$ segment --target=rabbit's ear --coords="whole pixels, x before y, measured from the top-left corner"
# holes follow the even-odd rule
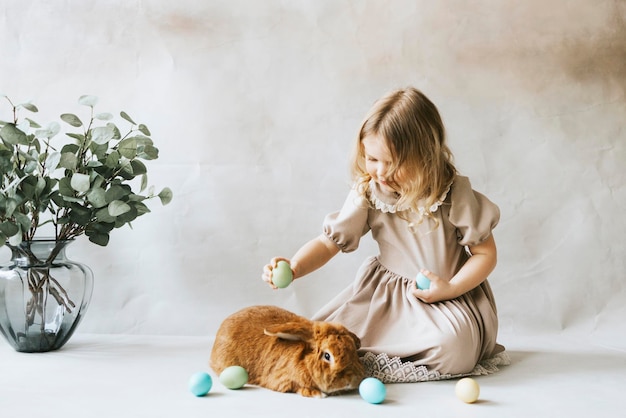
[[[299,322],[288,322],[283,324],[278,324],[267,327],[264,331],[265,335],[271,336],[286,340],[295,341],[310,341],[313,336],[313,331],[311,325]]]
[[[348,333],[355,343],[356,349],[360,349],[361,345],[361,342],[359,337],[355,334],[349,331],[348,332]]]

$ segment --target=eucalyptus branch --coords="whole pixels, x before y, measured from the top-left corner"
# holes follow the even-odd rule
[[[51,125],[42,132],[35,131],[42,126],[30,118],[28,124],[20,124],[20,111],[39,112],[32,103],[16,104],[5,96],[13,116],[13,123],[7,123],[0,127],[0,145],[10,152],[0,152],[0,166],[14,168],[3,175],[2,189],[0,193],[0,246],[7,238],[13,241],[30,240],[36,237],[41,226],[52,222],[56,239],[72,239],[86,233],[92,242],[103,246],[108,244],[110,231],[131,223],[139,216],[149,212],[143,202],[155,195],[143,196],[134,192],[131,183],[137,176],[146,176],[146,166],[139,160],[152,160],[158,158],[158,150],[153,144],[148,128],[142,124],[138,124],[125,112],[119,112],[123,123],[131,125],[122,135],[111,114],[95,113],[97,99],[93,96],[82,96],[78,103],[90,109],[84,124],[79,117],[72,113],[62,113],[60,119],[70,127],[65,134],[66,144],[54,145],[60,124]],[[163,204],[168,204],[172,196],[170,188],[165,188],[157,195]],[[40,215],[45,213],[50,219],[42,223]],[[65,173],[59,177],[51,177],[61,170]],[[37,162],[37,168],[33,168],[33,162]]]
[[[9,102],[9,103],[12,109],[13,119],[13,123],[16,124],[18,123],[17,112],[17,108],[7,95],[3,97]]]

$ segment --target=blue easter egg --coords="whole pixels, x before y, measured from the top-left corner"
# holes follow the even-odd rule
[[[204,396],[211,390],[212,386],[212,379],[210,375],[204,372],[197,372],[191,376],[188,385],[189,389],[194,395],[199,397]]]
[[[371,377],[365,379],[360,383],[359,388],[359,393],[362,398],[369,403],[374,404],[378,404],[382,403],[385,399],[386,395],[386,388],[384,384],[379,380],[375,378]]]
[[[420,272],[417,276],[416,279],[416,284],[419,289],[424,290],[429,289],[430,287],[431,282],[430,281],[425,275]]]

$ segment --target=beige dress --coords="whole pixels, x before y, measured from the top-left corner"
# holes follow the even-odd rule
[[[504,349],[496,343],[498,323],[493,294],[487,281],[456,299],[432,304],[422,302],[410,294],[411,281],[423,267],[448,281],[470,257],[466,247],[480,243],[489,237],[499,218],[499,208],[483,195],[473,190],[467,177],[457,176],[450,188],[437,204],[427,208],[438,221],[426,217],[424,222],[411,231],[408,222],[398,215],[397,196],[383,191],[372,181],[369,204],[352,189],[340,211],[327,216],[324,222],[324,232],[344,252],[352,252],[358,247],[361,237],[370,231],[378,244],[380,254],[365,261],[358,272],[355,282],[319,311],[312,319],[339,322],[357,334],[362,340],[361,352],[399,359],[398,365],[410,363],[438,376],[467,374],[473,370],[480,361],[490,358]]]

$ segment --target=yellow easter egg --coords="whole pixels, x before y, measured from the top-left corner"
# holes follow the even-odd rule
[[[455,387],[455,393],[458,398],[462,401],[466,403],[474,403],[479,398],[480,392],[480,388],[478,384],[474,379],[470,378],[461,378],[457,383]]]

